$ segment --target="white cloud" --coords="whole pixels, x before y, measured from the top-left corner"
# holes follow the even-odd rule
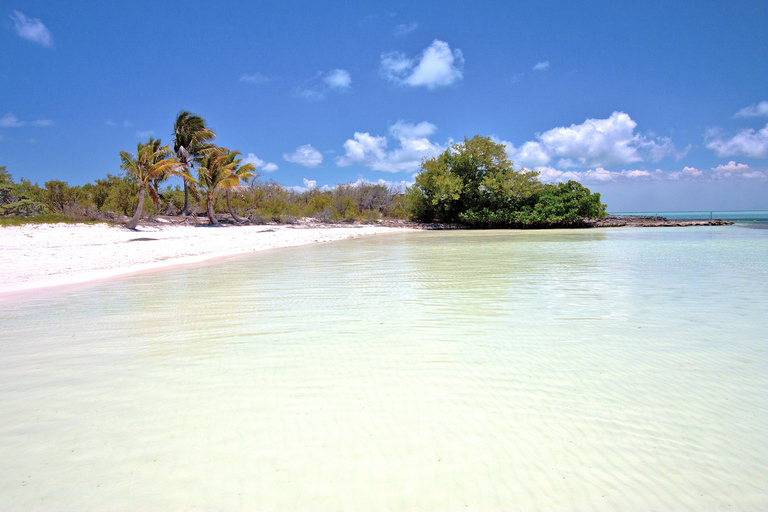
[[[718,179],[761,179],[759,180],[768,179],[768,177],[764,172],[752,170],[748,165],[737,163],[735,161],[731,161],[726,164],[720,165],[711,169],[715,172],[714,177]]]
[[[322,154],[310,145],[308,144],[299,147],[292,153],[287,153],[283,154],[283,158],[287,161],[311,168],[317,167],[323,160]]]
[[[414,125],[400,120],[390,127],[390,133],[395,137],[402,140],[405,139],[412,139],[429,137],[430,135],[434,134],[437,129],[435,125],[425,121]]]
[[[308,81],[310,85],[297,88],[295,92],[298,96],[310,101],[320,101],[324,99],[329,91],[344,92],[351,90],[351,75],[347,70],[341,69],[335,69],[326,73],[318,72],[313,78]]]
[[[598,168],[580,173],[572,173],[580,177],[586,181],[593,181],[602,182],[613,181],[616,174],[609,171],[599,166]]]
[[[54,123],[52,121],[44,119],[33,121],[29,123],[19,120],[13,113],[9,112],[0,119],[0,127],[5,128],[14,128],[23,126],[29,124],[36,126],[43,127],[47,127],[52,125]]]
[[[583,124],[554,128],[538,135],[536,141],[528,141],[518,148],[508,143],[507,149],[511,159],[519,165],[527,167],[545,166],[558,157],[557,166],[561,168],[582,167],[601,167],[627,165],[647,160],[658,161],[669,155],[681,156],[685,152],[678,152],[669,138],[663,137],[652,140],[642,135],[633,133],[637,124],[625,112],[614,112],[608,119],[587,119]]]
[[[436,131],[436,126],[427,122],[412,124],[399,121],[389,128],[389,137],[398,141],[399,145],[396,149],[388,150],[388,139],[384,136],[373,136],[368,133],[355,132],[353,139],[348,140],[344,143],[345,155],[336,158],[337,166],[343,167],[356,164],[365,166],[377,171],[392,172],[416,172],[420,167],[422,159],[437,156],[446,148],[432,142],[427,138]]]
[[[687,166],[686,165],[681,172],[685,175],[687,175],[693,177],[697,177],[702,176],[703,172],[696,168]]]
[[[251,75],[244,74],[240,77],[239,81],[244,82],[255,84],[261,84],[270,81],[270,78],[258,72]]]
[[[0,126],[5,128],[10,127],[19,127],[24,125],[25,123],[18,120],[18,119],[13,113],[9,112],[4,116],[0,120]]]
[[[739,132],[730,139],[724,138],[715,130],[709,131],[707,137],[708,141],[706,147],[713,150],[719,157],[736,156],[746,156],[756,158],[768,158],[768,123],[765,127],[756,132],[752,129],[746,129]]]
[[[271,162],[267,163],[263,160],[259,158],[253,153],[248,153],[248,155],[243,158],[242,164],[252,164],[258,170],[265,172],[272,172],[278,169],[277,165]]]
[[[136,131],[135,135],[137,136],[135,137],[143,138],[150,137],[156,134],[154,130],[145,130],[143,131]]]
[[[351,77],[348,71],[341,69],[335,69],[325,75],[323,80],[330,89],[347,90],[351,88]]]
[[[324,185],[318,188],[316,180],[310,180],[303,177],[303,186],[296,186],[286,187],[297,193],[302,193],[314,189],[318,189],[322,191],[326,191],[332,189],[328,185]]]
[[[745,164],[738,164],[734,161],[731,161],[727,164],[720,165],[712,169],[714,171],[718,173],[741,173],[746,172],[751,170],[749,166]]]
[[[629,171],[622,171],[622,175],[632,179],[643,178],[651,178],[655,176],[648,171],[642,170],[631,170]]]
[[[547,70],[550,66],[550,62],[548,61],[541,61],[543,62],[539,62],[533,66],[532,70],[537,71],[543,71]]]
[[[768,101],[762,101],[757,104],[750,105],[739,110],[733,117],[768,117]]]
[[[374,182],[363,178],[361,178],[353,183],[330,186],[326,184],[318,187],[316,180],[310,180],[306,178],[303,178],[303,186],[298,186],[286,187],[298,193],[305,192],[316,188],[322,191],[327,191],[335,189],[341,186],[350,185],[354,187],[362,185],[382,185],[391,188],[402,190],[409,186],[413,185],[414,181],[409,181],[405,180],[396,182],[380,179]]]
[[[414,181],[403,180],[398,182],[388,181],[389,180],[380,179],[374,182],[363,178],[361,178],[356,181],[350,184],[354,187],[362,185],[382,185],[391,188],[398,189],[402,191],[407,187],[413,185]]]
[[[418,27],[418,22],[412,22],[410,23],[397,25],[394,32],[396,37],[402,37],[411,33],[415,31]]]
[[[21,12],[14,10],[10,18],[14,21],[14,25],[18,35],[23,38],[46,47],[52,47],[53,43],[52,35],[46,26],[42,23],[40,19],[27,17]]]
[[[539,178],[541,181],[546,183],[558,181],[563,181],[562,178],[564,172],[549,166],[537,166],[533,170],[539,173]]]
[[[564,182],[570,180],[586,183],[592,182],[601,183],[619,181],[638,181],[659,180],[664,177],[664,172],[658,169],[653,172],[640,169],[616,171],[610,171],[602,167],[598,167],[582,171],[563,171],[553,167],[547,166],[538,166],[533,169],[539,173],[539,179],[544,182]]]
[[[384,77],[399,85],[407,85],[415,87],[422,86],[432,89],[450,85],[463,78],[464,57],[460,49],[451,50],[448,43],[436,39],[429,47],[424,50],[419,58],[409,59],[404,54],[397,52],[382,54],[380,72]]]
[[[523,144],[514,154],[511,160],[521,162],[521,165],[532,166],[538,166],[545,165],[550,162],[551,158],[543,146],[539,143],[530,141]]]

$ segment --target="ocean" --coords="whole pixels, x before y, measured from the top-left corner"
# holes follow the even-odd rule
[[[719,219],[734,221],[736,223],[760,223],[764,224],[768,223],[768,210],[742,210],[732,211],[670,211],[636,212],[612,212],[613,214],[618,215],[647,216],[660,216],[676,220],[696,220]]]
[[[0,497],[7,510],[145,509],[149,510],[761,510],[768,506],[768,231],[734,225],[717,227],[499,231],[432,231],[394,234],[274,251],[136,275],[34,295],[2,306],[0,320]]]

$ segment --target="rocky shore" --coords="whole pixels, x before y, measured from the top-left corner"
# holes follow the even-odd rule
[[[733,225],[733,221],[718,219],[694,220],[681,220],[669,219],[659,216],[644,216],[622,215],[610,215],[600,219],[587,219],[586,222],[591,227],[664,227],[687,226],[712,226]]]

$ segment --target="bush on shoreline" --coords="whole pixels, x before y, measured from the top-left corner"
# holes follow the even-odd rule
[[[504,145],[493,142],[489,137],[476,136],[452,145],[440,155],[422,162],[422,170],[416,177],[414,186],[409,189],[408,196],[414,217],[421,222],[459,222],[475,228],[536,228],[581,226],[584,218],[599,218],[606,216],[605,205],[600,202],[600,193],[592,193],[578,182],[572,181],[555,185],[540,183],[537,171],[515,170],[508,158]]]

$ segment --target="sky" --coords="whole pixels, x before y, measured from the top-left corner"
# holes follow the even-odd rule
[[[431,158],[465,137],[487,136],[504,145],[515,167],[538,171],[543,182],[577,180],[601,196],[609,211],[768,209],[768,3],[764,1],[557,1],[327,2],[288,0],[279,2],[211,1],[0,1],[0,161],[14,177],[40,183],[58,178],[76,186],[121,173],[119,155],[154,136],[169,145],[175,116],[184,109],[204,117],[218,136],[217,144],[239,151],[268,179],[298,190],[364,181],[406,186],[412,183],[423,158]]]

